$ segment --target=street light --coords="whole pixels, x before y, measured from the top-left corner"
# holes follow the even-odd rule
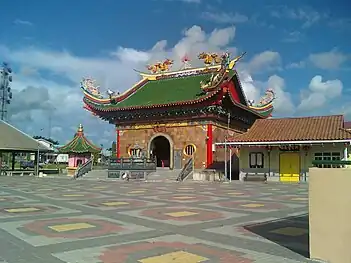
[[[3,63],[2,68],[0,71],[0,89],[1,93],[0,97],[1,107],[1,120],[6,120],[7,118],[7,105],[11,104],[12,94],[10,84],[12,81],[12,75],[11,77],[12,70],[8,65],[7,63]]]
[[[225,137],[225,162],[224,160],[225,164],[225,176],[227,179],[227,141],[229,133],[230,119],[231,114],[229,113],[228,112],[227,119],[228,117],[227,122],[227,133]],[[230,180],[231,182],[231,177]]]

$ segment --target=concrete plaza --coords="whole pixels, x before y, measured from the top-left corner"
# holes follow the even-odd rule
[[[152,182],[132,182],[85,180],[73,180],[66,178],[0,177],[0,263],[57,263],[61,262],[80,263],[138,263],[208,263],[248,263],[253,262],[266,263],[284,263],[307,262],[308,251],[307,184],[296,185],[269,183],[236,183]]]

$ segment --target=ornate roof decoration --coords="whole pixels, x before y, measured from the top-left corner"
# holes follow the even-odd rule
[[[174,62],[173,60],[167,59],[166,60],[162,62],[158,62],[152,65],[147,65],[147,69],[152,73],[154,74],[158,73],[165,72],[169,71]]]
[[[255,104],[254,100],[250,100],[249,103],[249,107],[252,109],[262,113],[265,115],[266,112],[270,112],[270,114],[273,110],[273,102],[276,98],[274,91],[271,89],[267,89],[265,93],[257,104]]]
[[[190,59],[187,54],[183,56],[181,60],[182,64],[182,68],[181,66],[180,70],[185,70],[191,68]]]
[[[80,124],[76,133],[74,137],[70,142],[63,146],[58,149],[60,153],[78,153],[76,154],[85,153],[99,153],[102,149],[98,147],[93,144],[86,138],[84,134],[84,130],[82,124]]]
[[[174,61],[169,59],[147,66],[151,73],[142,72],[135,70],[141,75],[141,80],[132,87],[121,94],[108,90],[106,97],[102,96],[98,85],[90,78],[82,80],[81,87],[84,93],[84,108],[99,116],[103,112],[123,111],[143,109],[148,109],[179,106],[202,103],[211,99],[216,100],[221,103],[221,97],[228,93],[234,104],[263,118],[269,117],[273,110],[272,101],[275,99],[273,91],[269,91],[259,104],[255,105],[247,101],[235,68],[236,64],[245,54],[244,53],[234,58],[230,58],[230,53],[226,52],[221,55],[214,53],[208,53],[202,52],[197,56],[205,63],[204,67],[190,68],[189,58],[186,54],[182,59],[183,66],[181,70],[174,71],[170,71]],[[268,93],[273,96],[267,96]]]

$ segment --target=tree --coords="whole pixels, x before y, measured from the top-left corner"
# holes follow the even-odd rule
[[[54,145],[59,145],[59,142],[50,138],[47,138],[43,136],[33,136],[34,139],[42,139],[47,141],[53,144]]]
[[[116,141],[112,142],[111,153],[114,158],[116,155],[116,142],[114,142]]]

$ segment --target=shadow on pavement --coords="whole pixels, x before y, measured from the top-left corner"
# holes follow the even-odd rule
[[[269,240],[292,251],[301,255],[309,259],[309,223],[308,214],[297,216],[289,217],[277,220],[251,225],[247,225],[243,228],[253,233]]]

